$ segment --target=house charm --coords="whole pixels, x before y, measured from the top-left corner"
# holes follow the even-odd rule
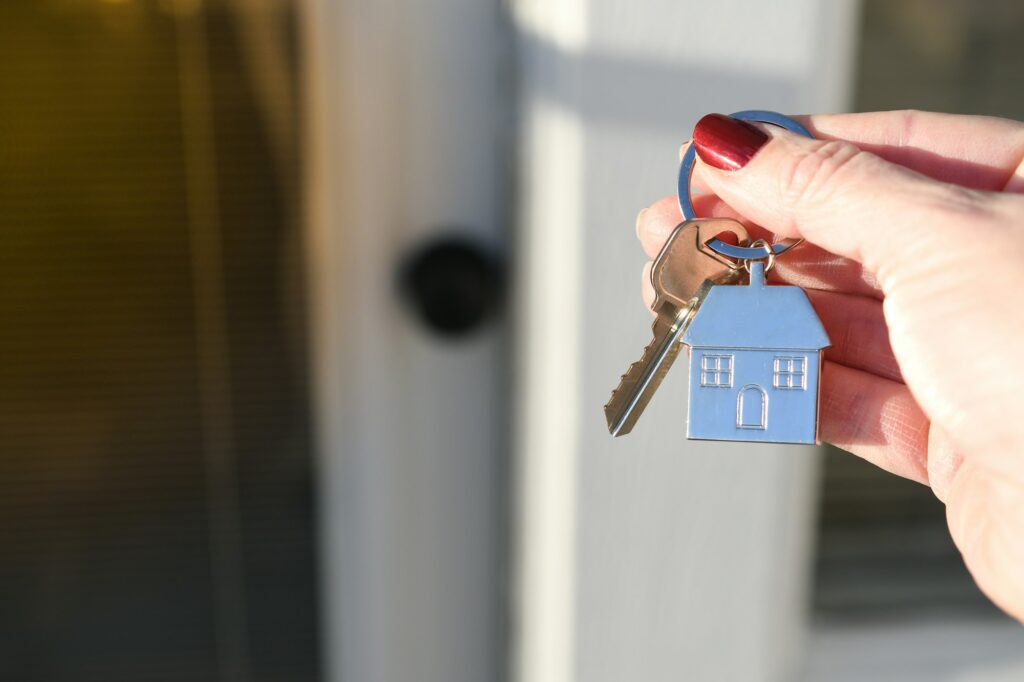
[[[763,261],[750,262],[750,283],[743,286],[714,286],[697,312],[681,340],[690,347],[689,396],[687,437],[691,439],[813,444],[817,442],[817,429],[822,351],[831,344],[804,291],[797,286],[766,286]]]

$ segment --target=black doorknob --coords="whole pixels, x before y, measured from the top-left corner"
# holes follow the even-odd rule
[[[426,328],[440,336],[449,337],[465,336],[481,328],[498,313],[503,300],[504,270],[501,258],[481,243],[467,236],[451,235],[436,239],[415,249],[403,260],[399,272],[399,288],[403,298],[415,316]]]

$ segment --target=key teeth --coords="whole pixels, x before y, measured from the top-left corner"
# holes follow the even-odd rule
[[[629,367],[626,372],[621,375],[618,385],[613,390],[609,399],[605,405],[606,410],[613,403],[617,395],[623,388],[627,381],[628,377],[633,374],[643,366],[643,360],[633,362]],[[646,348],[644,355],[646,356],[647,352]]]
[[[649,355],[654,349],[657,344],[656,339],[648,343],[644,348],[640,359],[631,363],[625,372],[620,377],[619,385],[612,391],[612,398],[621,390],[627,379],[631,375],[642,368]],[[657,323],[655,323],[654,328],[657,332]],[[612,402],[611,398],[608,403]]]
[[[650,397],[649,395],[638,408],[634,406],[628,415],[623,413],[624,406],[616,403],[624,392],[635,389],[642,376],[645,366],[652,360],[652,356],[667,336],[673,333],[672,319],[659,315],[652,323],[652,339],[644,348],[641,358],[630,365],[624,374],[620,375],[620,380],[604,407],[607,425],[612,436],[626,435],[630,432]],[[675,357],[674,351],[668,361],[669,366]]]
[[[627,385],[636,383],[636,374],[641,371],[649,355],[657,344],[656,340],[652,340],[644,348],[641,359],[633,362],[621,376],[618,384],[611,394],[604,406],[607,425],[612,436],[626,435],[633,429],[624,427],[625,423],[617,429],[613,427],[616,415],[609,413],[619,394],[624,391]],[[652,326],[657,331],[657,319]]]
[[[655,317],[652,323],[652,339],[646,346],[640,359],[630,365],[611,394],[604,411],[610,432],[615,436],[627,433],[632,429],[679,353],[686,327],[692,322],[700,306],[715,284],[736,281],[740,272],[724,261],[712,266],[710,261],[689,262],[686,254],[676,268],[698,268],[692,273],[671,271],[677,274],[658,279],[659,267],[668,267],[666,259],[678,258],[670,246],[686,229],[694,233],[691,247],[698,248],[707,240],[702,240],[702,225],[710,225],[713,221],[697,221],[697,230],[693,231],[694,223],[688,221],[678,226],[656,259],[652,275],[652,283],[657,293],[653,310]],[[727,230],[739,236],[747,236],[744,227],[734,221],[729,221]],[[696,284],[695,291],[665,291],[665,284],[685,287]]]

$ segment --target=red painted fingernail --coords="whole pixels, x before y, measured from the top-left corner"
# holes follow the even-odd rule
[[[720,114],[707,114],[697,123],[693,135],[693,143],[700,159],[712,167],[723,170],[738,170],[747,164],[756,153],[768,140],[769,136],[758,128],[744,121]]]

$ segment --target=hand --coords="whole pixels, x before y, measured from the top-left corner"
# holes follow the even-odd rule
[[[895,473],[929,485],[946,506],[951,535],[979,586],[1001,609],[1024,621],[1024,194],[1024,124],[1000,119],[907,112],[806,117],[802,121],[818,139],[810,140],[771,126],[755,126],[717,115],[703,118],[693,134],[701,162],[694,173],[694,187],[707,191],[695,203],[699,215],[742,217],[781,236],[805,238],[809,242],[777,260],[773,279],[804,286],[832,341],[822,373],[820,437]],[[642,211],[636,227],[645,251],[653,257],[681,218],[673,196]],[[765,229],[747,225],[753,239],[764,236]],[[644,299],[652,302],[647,266]]]

